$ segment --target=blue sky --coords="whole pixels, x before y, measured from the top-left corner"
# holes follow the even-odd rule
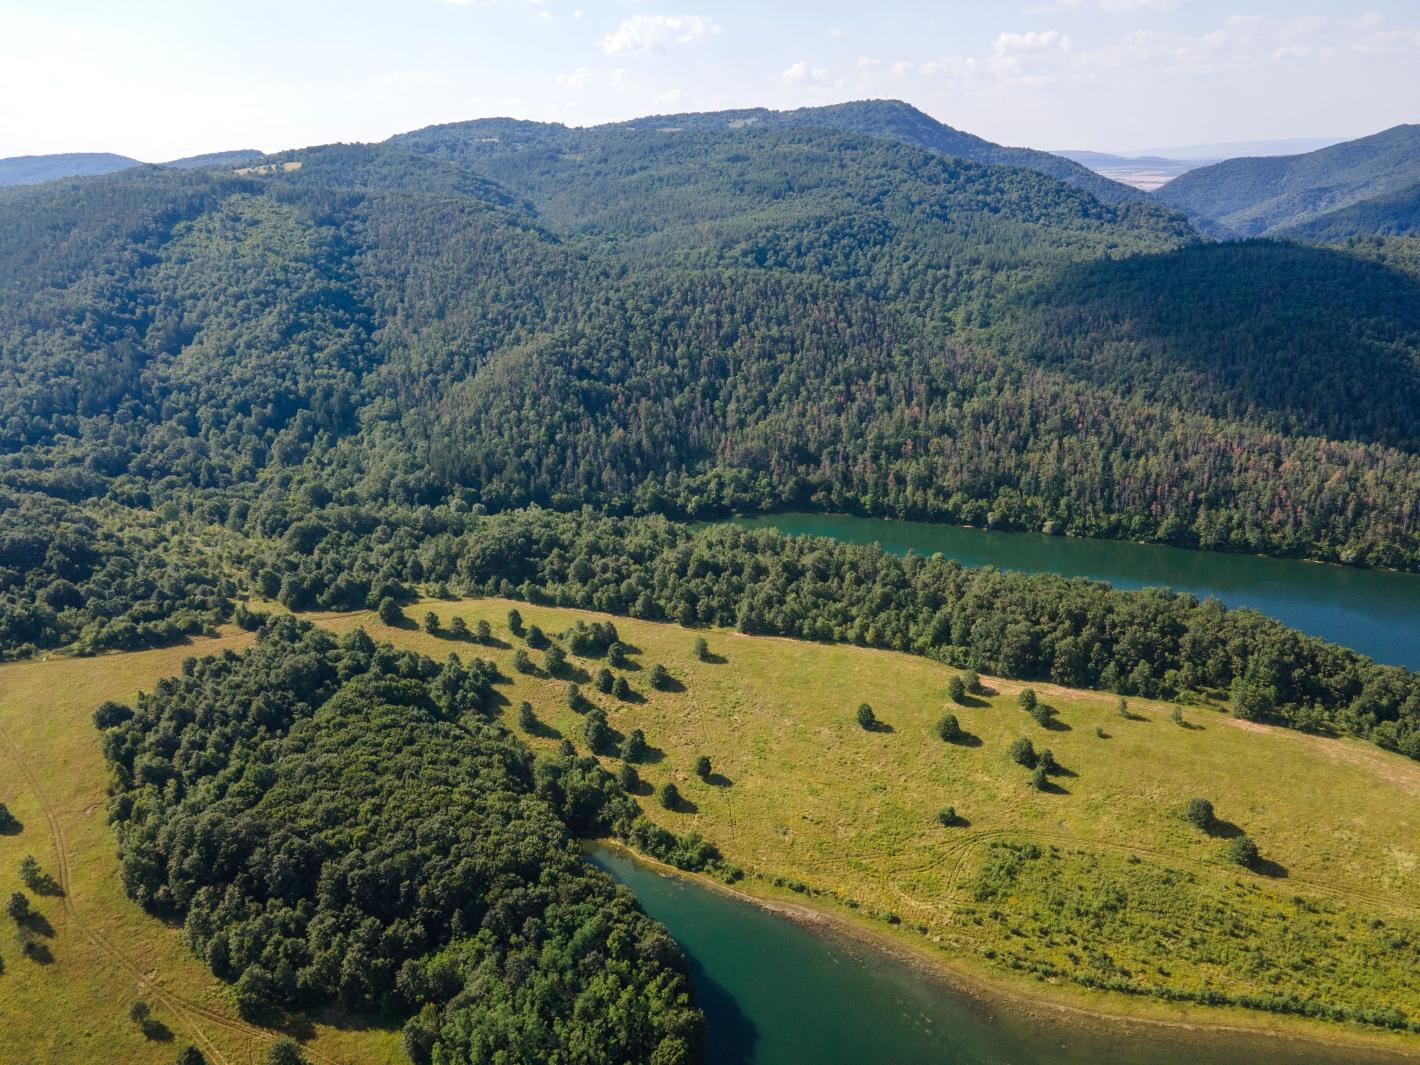
[[[869,97],[900,97],[952,125],[1001,142],[1047,148],[1135,149],[1159,145],[1299,136],[1355,136],[1420,118],[1420,5],[1411,0],[1215,2],[1211,0],[1017,0],[1013,2],[721,2],[714,0],[0,0],[0,156],[75,150],[115,151],[150,160],[241,146],[271,150],[337,140],[372,140],[428,124],[496,114],[584,124],[654,113],[750,106],[790,107]]]

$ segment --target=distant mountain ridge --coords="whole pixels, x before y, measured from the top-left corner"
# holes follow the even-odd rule
[[[148,165],[137,159],[112,153],[60,153],[56,154],[19,156],[0,159],[0,187],[37,184],[67,178],[97,176]],[[236,165],[261,157],[266,154],[254,148],[190,156],[155,165],[176,169],[195,169]]]
[[[1420,182],[1420,125],[1400,125],[1373,135],[1300,155],[1234,159],[1188,172],[1161,187],[1155,195],[1162,202],[1182,210],[1222,236],[1244,237],[1295,232],[1312,221],[1376,197],[1398,192]]]
[[[951,127],[900,100],[862,100],[827,106],[780,111],[763,108],[646,116],[621,122],[583,128],[498,118],[432,126],[391,137],[389,143],[410,147],[432,136],[458,129],[473,134],[482,129],[488,137],[527,135],[535,132],[543,137],[565,135],[569,140],[587,132],[621,130],[724,132],[739,129],[817,128],[891,139],[938,154],[984,164],[1013,166],[1043,174],[1083,190],[1105,203],[1140,202],[1146,197],[1140,191],[1102,176],[1069,159],[1044,151],[1003,146]]]
[[[28,155],[0,159],[0,186],[28,185],[69,177],[100,175],[142,165],[139,160],[111,153],[62,153],[46,155]]]

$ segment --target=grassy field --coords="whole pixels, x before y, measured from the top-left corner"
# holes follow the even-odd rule
[[[581,685],[621,734],[642,727],[654,752],[641,770],[646,813],[676,831],[698,830],[750,874],[751,886],[788,888],[887,922],[952,956],[1049,980],[1190,999],[1294,996],[1319,999],[1343,1010],[1399,1010],[1420,1021],[1420,765],[1357,741],[1326,739],[1254,725],[1206,712],[1138,702],[1120,717],[1116,697],[1034,686],[1059,715],[1047,729],[1018,708],[1018,683],[987,679],[993,694],[951,707],[945,692],[954,671],[927,660],[866,649],[710,632],[711,662],[696,659],[690,629],[616,618],[621,637],[637,649],[627,676],[636,694],[626,702]],[[334,629],[363,625],[376,635],[442,658],[453,650],[495,658],[510,677],[504,719],[515,730],[517,703],[531,701],[542,725],[527,740],[545,748],[566,737],[585,750],[582,720],[566,703],[567,678],[517,674],[510,663],[521,641],[506,628],[510,605],[552,636],[590,612],[481,601],[421,604],[408,614],[490,621],[500,648],[477,647],[409,628],[388,629],[367,614],[322,618]],[[1018,736],[1050,749],[1065,771],[1039,792],[1006,751]],[[1229,838],[1242,831],[1257,841],[1263,855],[1254,872],[1227,860]],[[1209,834],[1186,822],[1183,805],[1195,795],[1213,801],[1221,824]],[[969,735],[963,743],[943,743],[933,725],[950,709]],[[676,813],[661,808],[651,789],[673,780],[687,801]],[[680,690],[654,691],[646,675],[655,662],[669,668]],[[854,719],[859,703],[870,702],[883,728],[866,732]],[[692,770],[701,753],[712,758],[714,774],[704,782]],[[584,679],[604,663],[574,658],[569,663]],[[935,816],[951,804],[961,820],[947,828]]]
[[[8,916],[0,943],[0,1061],[120,1065],[170,1065],[185,1044],[196,1043],[215,1065],[254,1065],[275,1034],[240,1021],[223,985],[186,951],[180,932],[148,916],[124,896],[119,880],[116,845],[104,818],[105,774],[97,735],[89,719],[95,706],[106,698],[128,698],[161,677],[178,672],[183,658],[250,644],[250,634],[236,633],[161,650],[93,658],[25,662],[0,666],[0,797],[24,826],[17,834],[0,835],[0,897],[22,888],[16,867],[28,853],[63,887],[64,895],[31,896],[52,934],[40,936],[49,957],[41,962],[23,956]],[[384,1065],[405,1061],[396,1032],[348,1030],[316,1025],[306,1051],[314,1062]],[[168,1034],[151,1040],[127,1017],[131,1004],[141,997]]]
[[[531,701],[541,724],[527,740],[544,750],[566,737],[585,750],[582,718],[567,706],[572,675],[620,734],[641,727],[653,749],[640,770],[647,814],[676,831],[698,830],[747,871],[750,891],[801,897],[959,964],[1089,986],[1120,982],[1140,990],[1211,990],[1226,996],[1305,994],[1348,1008],[1398,1009],[1420,1019],[1420,766],[1363,744],[1252,726],[1209,712],[1184,711],[1181,726],[1166,706],[1138,703],[1124,719],[1110,697],[1036,686],[1059,714],[1055,728],[1043,728],[1017,707],[1018,684],[988,678],[991,695],[949,708],[945,690],[953,671],[925,660],[872,650],[709,632],[710,661],[694,657],[696,631],[615,618],[631,654],[631,700],[604,695],[588,682],[603,662],[572,657],[561,677],[516,673],[512,656],[526,644],[507,630],[509,606],[553,636],[592,613],[490,601],[422,603],[408,612],[492,623],[496,647],[382,625],[372,614],[312,615],[335,631],[363,626],[374,635],[443,659],[451,652],[494,658],[505,673],[503,718],[516,731],[518,703]],[[0,797],[23,823],[22,832],[0,836],[0,894],[16,890],[19,858],[32,852],[67,892],[35,900],[53,930],[47,964],[23,957],[10,931],[0,943],[0,1032],[17,1061],[169,1063],[185,1042],[199,1043],[216,1062],[255,1063],[272,1034],[239,1021],[222,985],[185,951],[179,932],[145,915],[121,893],[113,840],[103,819],[104,771],[89,713],[104,698],[124,698],[179,669],[183,657],[245,646],[251,636],[235,633],[169,650],[0,666]],[[401,1060],[396,1033],[317,1025],[308,1047],[313,1061],[377,1065]],[[1052,751],[1067,773],[1039,792],[1005,751],[1021,735]],[[1227,836],[1240,829],[1259,841],[1264,861],[1254,873],[1226,861]],[[1211,836],[1185,822],[1182,805],[1194,795],[1211,799],[1224,826]],[[147,1040],[126,1015],[139,996],[149,1001],[173,1039]],[[969,735],[963,743],[942,743],[933,725],[950,708]],[[687,801],[675,812],[660,807],[651,788],[673,780]],[[883,727],[867,732],[854,719],[859,703],[870,702]],[[672,690],[654,690],[647,677],[656,662],[677,678]],[[936,813],[954,805],[960,823],[943,827]],[[693,772],[702,753],[714,763],[706,781]]]

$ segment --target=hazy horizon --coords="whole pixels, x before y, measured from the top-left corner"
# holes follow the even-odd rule
[[[1353,139],[1416,118],[1413,101],[1420,98],[1420,13],[1395,0],[1338,15],[1335,4],[1262,0],[1246,9],[1213,0],[1029,0],[988,10],[964,3],[785,3],[770,10],[742,1],[669,4],[631,0],[415,0],[402,6],[383,0],[223,3],[139,0],[118,10],[94,0],[0,0],[0,90],[15,102],[0,129],[0,156],[106,151],[152,161],[247,147],[270,151],[342,140],[370,141],[440,122],[503,116],[586,125],[656,114],[760,106],[781,109],[868,98],[901,98],[949,125],[1004,144],[1138,155],[1140,144],[1191,145],[1301,138]]]

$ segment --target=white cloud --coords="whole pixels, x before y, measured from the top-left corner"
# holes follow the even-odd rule
[[[686,93],[677,87],[660,94],[654,98],[653,104],[657,107],[669,107],[677,105],[686,98]]]
[[[783,84],[793,86],[826,82],[828,78],[828,69],[821,67],[810,67],[807,61],[802,60],[793,64],[779,75],[779,79]]]
[[[637,14],[624,19],[615,30],[605,35],[599,45],[602,52],[609,56],[638,54],[657,51],[672,43],[690,43],[716,35],[722,31],[714,20],[701,15],[655,15]]]
[[[580,66],[573,71],[556,75],[555,80],[558,85],[567,88],[578,91],[584,90],[590,86],[593,80],[592,70],[584,66]]]

